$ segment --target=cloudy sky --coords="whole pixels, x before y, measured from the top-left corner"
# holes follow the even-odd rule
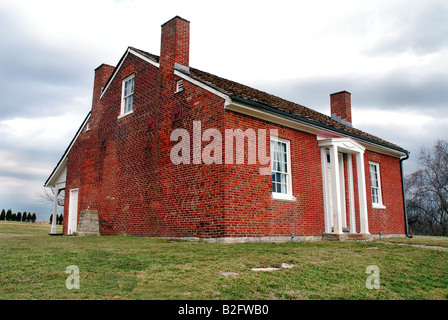
[[[355,127],[395,143],[411,151],[411,159],[405,163],[407,173],[416,169],[416,156],[421,146],[431,146],[437,138],[448,139],[448,0],[374,0],[252,1],[242,0],[213,1],[89,0],[45,1],[0,0],[0,208],[36,212],[39,220],[48,220],[52,205],[42,204],[35,194],[43,191],[43,185],[91,107],[94,69],[102,63],[116,65],[129,45],[158,55],[160,50],[160,25],[177,15],[190,21],[190,66],[275,94],[329,115],[329,93],[345,90],[352,92],[352,118]]]

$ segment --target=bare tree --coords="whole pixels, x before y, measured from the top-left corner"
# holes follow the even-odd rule
[[[45,203],[52,204],[54,203],[54,199],[55,189],[53,188],[44,188],[42,192],[36,192],[36,196],[43,202]],[[64,203],[65,193],[62,189],[58,195],[58,206],[64,206]]]
[[[420,166],[418,170],[406,177],[405,188],[407,196],[407,202],[409,225],[413,233],[420,234],[448,236],[448,142],[444,140],[437,140],[432,149],[422,147],[418,158]]]

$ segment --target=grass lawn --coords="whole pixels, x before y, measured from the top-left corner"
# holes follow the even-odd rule
[[[415,237],[411,239],[383,239],[371,242],[317,242],[226,244],[216,244],[204,242],[184,242],[120,236],[98,237],[84,237],[48,236],[50,225],[8,222],[0,221],[0,299],[183,299],[270,299],[361,299],[366,300],[391,299],[448,299],[448,239],[435,237]],[[66,280],[70,275],[66,273],[66,268],[73,265],[79,268],[79,289],[67,289]],[[366,269],[374,264],[379,270],[379,289],[366,289],[366,281],[370,283]],[[423,248],[394,243],[413,243],[443,247],[447,249]],[[254,272],[250,268],[277,267],[281,269],[269,272]],[[281,268],[282,263],[293,264],[293,268]],[[238,275],[224,275],[220,272],[232,272]]]

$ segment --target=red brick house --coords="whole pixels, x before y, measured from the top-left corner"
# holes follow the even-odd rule
[[[331,118],[308,108],[252,88],[196,69],[189,66],[189,22],[178,16],[162,25],[160,57],[129,46],[116,67],[103,64],[95,70],[92,108],[44,186],[65,191],[63,234],[77,232],[82,212],[93,212],[97,214],[100,235],[124,234],[153,237],[202,238],[206,240],[227,242],[246,241],[282,241],[354,237],[363,238],[373,235],[405,235],[407,231],[403,197],[401,164],[409,153],[399,146],[352,127],[350,93],[346,91],[330,94]],[[265,149],[268,163],[262,161],[261,153],[255,160],[249,148],[258,142],[258,150]],[[240,141],[231,131],[242,133],[246,138]]]

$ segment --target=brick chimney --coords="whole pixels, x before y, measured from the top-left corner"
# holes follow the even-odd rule
[[[330,94],[331,112],[331,117],[336,120],[342,123],[347,125],[352,126],[351,107],[351,93],[346,91],[336,92],[337,93]]]
[[[95,69],[94,85],[93,89],[93,93],[92,106],[95,106],[96,104],[99,100],[102,92],[102,90],[115,69],[114,67],[106,64],[101,64],[100,66]]]
[[[178,16],[177,16],[162,25],[161,44],[160,63],[160,67],[164,69],[172,69],[175,65],[175,63],[179,64],[185,67],[189,67],[189,28],[190,22]]]
[[[93,90],[92,106],[91,111],[92,113],[90,123],[91,127],[95,126],[103,111],[103,108],[101,104],[100,98],[103,90],[107,82],[111,76],[115,68],[112,66],[106,64],[102,64],[95,69],[94,83]]]

